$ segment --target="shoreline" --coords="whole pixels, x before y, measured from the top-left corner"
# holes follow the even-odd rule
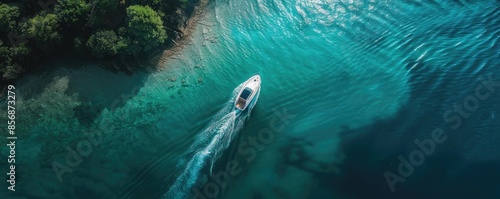
[[[207,7],[209,3],[209,0],[200,0],[193,10],[192,16],[189,17],[186,22],[186,26],[181,30],[182,36],[178,39],[172,39],[173,45],[163,50],[159,53],[151,58],[150,63],[153,71],[163,71],[166,67],[169,60],[173,59],[177,59],[176,56],[188,45],[190,45],[192,34],[201,20],[205,13]]]
[[[27,38],[31,41],[25,40],[22,48],[15,46],[9,48],[9,44],[2,44],[0,47],[7,50],[2,51],[2,57],[7,57],[11,59],[1,60],[2,66],[0,72],[0,93],[4,93],[6,85],[15,84],[27,74],[34,74],[43,70],[47,67],[42,68],[38,66],[48,63],[53,56],[57,56],[62,52],[74,53],[86,59],[95,61],[97,64],[114,72],[123,72],[129,75],[133,74],[137,70],[145,69],[150,72],[155,72],[163,69],[169,59],[175,59],[176,57],[186,44],[192,44],[191,35],[195,31],[196,26],[204,15],[210,0],[190,0],[183,6],[178,6],[162,18],[163,28],[167,33],[158,48],[150,50],[137,57],[132,57],[127,54],[127,49],[120,49],[124,52],[118,52],[116,48],[113,55],[101,57],[97,57],[91,53],[97,44],[88,47],[89,36],[95,36],[97,32],[89,24],[82,29],[87,32],[79,34],[74,34],[62,31],[61,26],[76,29],[72,26],[79,24],[75,21],[74,23],[57,21],[51,20],[53,32],[58,34],[58,40],[50,44],[52,51],[48,52],[43,51],[46,48],[35,45],[37,38]],[[163,11],[167,8],[163,6],[157,6],[153,8],[146,5],[121,5],[117,6],[124,12],[126,7],[132,7],[139,10],[147,8],[152,11],[153,15],[158,15],[156,11]],[[105,30],[116,40],[119,25],[107,24],[109,27]],[[51,19],[58,16],[52,13],[47,16],[34,8],[31,10],[36,13],[36,16],[47,17]],[[24,4],[6,6],[17,12],[19,6]],[[18,54],[10,52],[16,47]],[[17,18],[11,21],[13,24],[17,23]],[[90,14],[85,20],[91,20]],[[20,27],[11,27],[12,31]],[[125,39],[121,37],[117,39],[121,41]],[[22,38],[28,37],[23,33]],[[99,16],[104,19],[107,16]],[[34,58],[28,60],[26,57]],[[93,4],[88,4],[88,6],[93,6]],[[7,32],[2,29],[2,33]],[[79,38],[78,43],[75,38]],[[100,52],[105,54],[110,52]],[[88,10],[85,12],[92,12]],[[31,67],[34,65],[38,67]]]

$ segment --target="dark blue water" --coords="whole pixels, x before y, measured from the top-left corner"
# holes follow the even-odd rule
[[[131,76],[111,73],[83,60],[63,59],[49,63],[60,67],[52,71],[26,77],[18,83],[19,135],[19,191],[13,195],[25,198],[180,198],[197,194],[207,198],[353,198],[402,198],[406,199],[461,198],[499,198],[500,172],[500,127],[498,114],[500,97],[500,4],[496,1],[406,1],[262,0],[247,1],[231,0],[211,2],[185,47],[168,62],[163,70],[155,73],[139,73]],[[226,110],[238,85],[256,72],[262,76],[262,89],[258,103],[242,127],[235,128],[231,117]],[[82,161],[59,179],[53,169],[54,161],[67,165],[68,148],[76,150],[79,144],[89,140],[88,134],[103,138]],[[9,151],[2,149],[2,158]]]

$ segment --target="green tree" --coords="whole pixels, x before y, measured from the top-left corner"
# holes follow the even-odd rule
[[[2,75],[2,79],[6,81],[12,81],[18,78],[20,74],[22,74],[24,71],[22,67],[16,64],[12,64],[14,65],[10,65],[6,66],[5,71]]]
[[[90,9],[90,5],[84,0],[58,0],[56,5],[54,9],[55,14],[57,15],[60,21],[65,23],[69,23],[69,24],[83,21],[86,17],[86,16]]]
[[[167,35],[163,25],[161,18],[158,13],[148,6],[133,5],[135,6],[130,6],[126,9],[127,15],[127,23],[129,39],[131,44],[140,46],[141,52],[146,52],[159,45],[160,44],[164,43],[167,38]]]
[[[53,49],[53,45],[57,43],[61,38],[59,31],[60,28],[57,20],[57,16],[54,14],[50,14],[42,13],[37,15],[33,18],[28,21],[28,27],[27,31],[30,37],[33,37],[35,41],[39,48],[47,52]]]
[[[9,49],[8,47],[3,45],[3,44],[4,43],[0,44],[0,64],[2,67],[3,69],[7,64],[8,66],[8,62],[10,62],[11,58]]]
[[[90,37],[86,44],[91,54],[99,58],[103,58],[107,56],[112,56],[117,54],[127,46],[124,40],[118,36],[116,34],[113,30],[100,30],[90,36]]]
[[[0,30],[8,31],[13,29],[15,27],[16,23],[15,19],[20,16],[19,8],[15,6],[10,6],[6,4],[0,4]]]
[[[27,58],[32,49],[25,43],[21,43],[20,45],[16,46],[9,47],[2,44],[0,46],[0,73],[3,81],[11,81],[17,79],[24,70],[18,63],[20,63],[28,59]]]
[[[14,46],[9,48],[10,55],[14,62],[21,62],[25,60],[28,55],[30,54],[31,50],[30,46],[27,45],[27,43],[21,43],[20,45]]]
[[[92,4],[90,13],[89,20],[90,25],[94,28],[111,27],[113,27],[118,24],[118,21],[116,17],[120,7],[120,2],[117,0],[92,0],[91,3]]]

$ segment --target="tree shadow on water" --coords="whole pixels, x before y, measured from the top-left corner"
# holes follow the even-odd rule
[[[141,88],[144,86],[144,82],[148,75],[145,73],[137,73],[130,76],[122,74],[112,74],[100,75],[96,78],[91,77],[85,78],[76,78],[68,85],[68,92],[77,94],[81,100],[81,104],[73,109],[75,117],[84,125],[90,125],[103,109],[108,109],[112,111],[125,105],[127,101],[136,96]]]
[[[123,72],[114,72],[97,64],[77,56],[70,56],[60,60],[56,60],[52,63],[46,63],[49,65],[47,70],[34,73],[28,75],[19,81],[20,88],[26,93],[22,96],[27,100],[40,98],[39,103],[44,103],[44,101],[57,100],[56,98],[52,99],[47,97],[55,93],[63,98],[67,97],[71,99],[76,96],[77,105],[73,108],[74,116],[83,125],[88,126],[93,123],[94,119],[99,116],[103,109],[107,109],[114,110],[124,105],[130,99],[135,96],[144,85],[149,73],[145,71],[137,71],[132,74],[126,74]],[[68,103],[66,102],[55,102],[58,103]],[[45,97],[41,98],[42,93]]]

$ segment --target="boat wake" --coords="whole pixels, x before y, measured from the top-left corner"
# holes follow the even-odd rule
[[[202,185],[209,178],[202,174],[205,170],[210,176],[214,165],[214,164],[224,151],[229,146],[231,141],[235,138],[243,126],[245,121],[249,116],[250,111],[244,112],[234,111],[234,102],[238,93],[242,86],[242,83],[234,89],[231,98],[222,109],[217,112],[204,130],[198,134],[195,141],[186,152],[185,157],[192,157],[179,160],[177,167],[180,168],[185,168],[163,198],[174,199],[181,199],[191,197],[191,189],[196,186]]]

